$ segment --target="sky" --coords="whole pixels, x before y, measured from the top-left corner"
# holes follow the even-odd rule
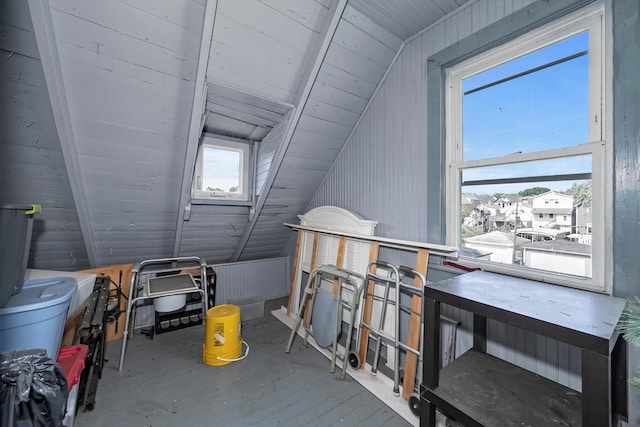
[[[233,187],[239,186],[240,178],[239,164],[240,152],[234,151],[217,149],[210,147],[206,147],[204,154],[203,183],[203,189],[212,188],[221,188],[226,191]]]
[[[517,152],[524,153],[576,145],[588,142],[588,55],[584,55],[562,63],[464,95],[463,100],[463,160],[470,160],[508,155]],[[483,86],[562,58],[588,50],[588,33],[585,32],[502,65],[467,78],[463,82],[463,92],[467,93]],[[591,156],[582,156],[578,158],[550,160],[513,166],[490,167],[465,171],[464,179],[506,178],[520,176],[564,174],[591,171]],[[504,186],[470,186],[462,190],[478,194],[513,193],[535,186],[546,187],[559,191],[570,187],[573,181],[542,183],[538,182]]]

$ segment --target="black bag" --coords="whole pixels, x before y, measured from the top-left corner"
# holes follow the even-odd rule
[[[18,350],[0,353],[0,426],[7,427],[37,427],[62,426],[66,411],[66,405],[69,393],[67,380],[61,367],[53,360],[48,358],[44,349],[34,349],[30,350]]]

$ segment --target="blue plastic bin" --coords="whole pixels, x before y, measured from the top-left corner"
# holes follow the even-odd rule
[[[58,355],[65,325],[66,315],[72,296],[78,287],[76,279],[69,277],[60,277],[58,278],[27,280],[24,284],[21,292],[9,298],[5,306],[0,309],[0,352],[27,349],[45,349],[49,358],[56,359]]]

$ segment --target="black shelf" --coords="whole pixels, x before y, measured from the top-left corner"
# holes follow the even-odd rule
[[[475,350],[470,350],[452,362],[440,371],[440,385],[434,390],[427,390],[424,397],[458,421],[466,425],[505,426],[582,426],[582,405],[580,393],[495,357]]]
[[[605,427],[614,425],[628,416],[627,390],[627,359],[626,344],[615,327],[627,302],[623,299],[484,271],[475,271],[426,286],[423,300],[425,317],[424,339],[425,347],[421,406],[421,427],[434,427],[436,409],[467,426],[542,426],[559,425]],[[579,348],[581,352],[582,378],[582,394],[526,370],[487,354],[487,318],[496,320]],[[440,368],[440,311],[441,302],[473,313],[473,348],[443,369]]]

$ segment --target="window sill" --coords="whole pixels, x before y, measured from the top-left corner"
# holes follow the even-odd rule
[[[459,258],[456,262],[456,268],[461,272],[473,271],[479,269],[488,272],[514,277],[546,283],[554,285],[602,294],[611,295],[611,290],[604,286],[597,283],[594,279],[590,278],[574,276],[548,271],[519,267],[511,265],[487,261],[476,260],[468,258]]]
[[[222,199],[191,199],[191,205],[209,205],[226,206],[224,205],[233,206],[246,206],[251,207],[255,204],[251,201],[244,200]]]

